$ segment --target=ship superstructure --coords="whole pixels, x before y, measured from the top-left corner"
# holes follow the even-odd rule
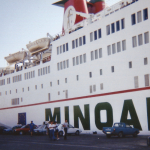
[[[33,120],[38,124],[50,120],[56,120],[60,123],[67,119],[73,125],[82,129],[84,133],[91,133],[95,131],[101,133],[102,127],[110,126],[115,122],[125,122],[141,130],[141,134],[149,134],[150,126],[150,52],[149,29],[150,4],[149,0],[123,0],[112,6],[106,8],[103,0],[92,0],[88,2],[84,0],[80,0],[80,5],[76,5],[77,0],[62,0],[53,4],[64,8],[64,19],[62,32],[53,37],[48,33],[46,38],[42,38],[34,41],[27,44],[27,49],[5,57],[10,66],[0,69],[1,74],[0,81],[0,122],[4,124],[16,124],[17,122],[25,124]]]

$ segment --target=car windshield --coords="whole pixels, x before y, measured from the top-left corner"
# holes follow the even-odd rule
[[[73,126],[69,124],[69,128],[75,128]]]
[[[25,128],[26,125],[25,125],[20,128]]]
[[[115,123],[114,126],[117,127],[123,127],[123,124],[119,123]]]

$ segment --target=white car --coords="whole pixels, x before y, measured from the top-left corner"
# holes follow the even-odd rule
[[[83,131],[78,128],[75,128],[71,125],[69,123],[67,133],[69,134],[73,134],[78,135]],[[65,135],[64,134],[64,128],[62,124],[61,123],[58,127],[60,137],[61,136]]]

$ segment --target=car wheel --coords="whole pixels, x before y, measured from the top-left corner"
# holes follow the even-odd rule
[[[60,131],[59,134],[59,136],[63,136],[63,131]]]
[[[121,138],[123,137],[123,132],[119,132],[118,137]]]
[[[79,135],[79,131],[76,131],[75,134],[78,135]]]
[[[137,137],[137,132],[135,132],[134,134],[133,132],[133,137]]]
[[[20,135],[23,135],[23,131],[20,131]]]
[[[107,133],[106,137],[109,138],[111,137],[110,133],[109,136]]]

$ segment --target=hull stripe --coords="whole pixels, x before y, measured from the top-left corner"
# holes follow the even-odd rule
[[[16,106],[12,107],[0,108],[0,110],[11,109],[25,107],[40,105],[52,103],[55,103],[62,102],[75,100],[84,99],[96,97],[98,97],[112,95],[126,93],[135,92],[139,91],[150,90],[150,87],[143,87],[145,88],[132,89],[120,91],[106,93],[100,94],[91,95],[79,97],[70,98],[66,99],[51,101],[39,103],[29,104],[28,105]]]

